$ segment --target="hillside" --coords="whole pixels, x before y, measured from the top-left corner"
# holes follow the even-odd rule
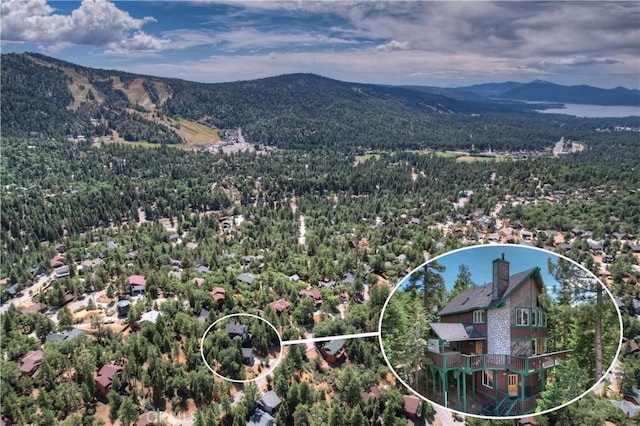
[[[512,127],[501,119],[491,118],[491,114],[503,112],[523,112],[523,105],[499,103],[472,96],[449,97],[447,91],[436,93],[415,89],[343,82],[311,74],[294,74],[249,81],[209,84],[131,74],[119,71],[87,68],[38,54],[7,54],[2,56],[2,119],[4,135],[74,138],[80,135],[120,141],[139,141],[195,146],[210,145],[218,141],[217,129],[241,127],[248,141],[288,148],[407,148],[448,147],[465,148],[489,146],[508,148],[516,141],[520,145],[523,138],[513,137],[522,126],[516,122]],[[526,149],[550,143],[540,134],[538,138],[528,139]],[[469,128],[468,116],[487,113],[489,122],[476,120]]]
[[[312,74],[293,74],[248,81],[208,84],[83,67],[38,54],[3,54],[1,67],[2,99],[1,114],[3,135],[66,139],[77,139],[80,135],[88,139],[121,142],[142,142],[154,144],[175,144],[187,148],[211,147],[220,140],[218,129],[241,128],[248,143],[264,144],[286,149],[360,151],[367,149],[442,149],[524,151],[546,149],[566,134],[567,124],[576,120],[564,117],[562,126],[552,117],[530,112],[531,106],[515,101],[494,101],[484,96],[452,89],[386,86],[338,81]]]

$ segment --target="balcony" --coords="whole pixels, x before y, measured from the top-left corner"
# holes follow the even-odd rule
[[[550,353],[526,357],[522,356],[491,354],[463,354],[459,352],[447,352],[441,353],[427,352],[427,358],[431,359],[434,365],[445,370],[458,368],[464,370],[465,373],[470,373],[482,370],[507,370],[526,374],[555,366],[558,362],[566,359],[566,355],[572,350],[563,350]]]

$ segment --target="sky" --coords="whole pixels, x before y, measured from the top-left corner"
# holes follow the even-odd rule
[[[483,285],[492,282],[493,266],[493,260],[501,258],[503,253],[505,259],[510,265],[510,276],[534,267],[539,267],[543,282],[549,291],[558,286],[558,282],[548,271],[548,260],[557,263],[560,256],[554,253],[545,250],[519,245],[500,245],[490,244],[488,245],[479,245],[447,253],[431,260],[427,264],[434,261],[447,269],[441,273],[448,291],[452,289],[459,272],[459,265],[464,264],[470,269],[471,279],[476,285]],[[403,285],[408,285],[411,274],[403,280]]]
[[[35,0],[1,0],[1,52],[38,52],[81,65],[204,82],[237,81],[298,72],[310,72],[345,81],[387,84],[403,84],[454,87],[488,82],[545,80],[565,85],[586,84],[606,88],[617,87],[640,88],[640,2],[492,1],[368,1],[364,2],[298,1],[129,1],[85,0],[78,2]]]

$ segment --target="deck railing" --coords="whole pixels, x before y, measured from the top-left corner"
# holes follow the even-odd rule
[[[438,367],[447,369],[454,368],[460,368],[468,371],[491,370],[506,370],[524,372],[531,372],[552,367],[556,365],[558,361],[565,360],[567,354],[571,350],[565,350],[539,355],[535,355],[528,357],[511,355],[491,354],[463,354],[459,352],[447,352],[441,353],[427,352],[427,357],[432,360],[433,364]]]

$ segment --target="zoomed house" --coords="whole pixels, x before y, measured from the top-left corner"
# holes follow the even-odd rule
[[[514,274],[510,274],[510,265],[503,256],[493,261],[492,270],[492,282],[460,293],[438,312],[439,321],[430,324],[432,334],[428,341],[427,357],[432,361],[428,365],[426,385],[426,396],[435,402],[461,411],[492,416],[506,416],[519,415],[534,412],[536,405],[536,399],[544,388],[549,369],[565,358],[568,351],[547,351],[547,314],[539,300],[545,289],[539,267],[534,267]]]

